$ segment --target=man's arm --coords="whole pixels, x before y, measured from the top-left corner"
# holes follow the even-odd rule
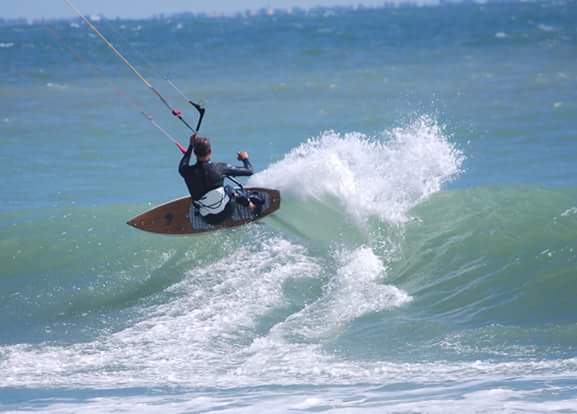
[[[181,176],[184,176],[184,173],[186,169],[189,165],[190,158],[193,150],[193,147],[192,143],[191,143],[184,154],[179,164],[179,172]]]
[[[243,167],[237,167],[226,164],[222,174],[229,176],[251,176],[253,173],[253,168],[248,158],[248,154],[246,151],[242,151],[237,154],[237,159],[243,162]]]
[[[233,166],[229,164],[225,164],[224,168],[222,173],[227,176],[251,176],[253,173],[253,169],[252,165],[248,159],[248,158],[242,160],[243,164],[243,167],[237,166]]]

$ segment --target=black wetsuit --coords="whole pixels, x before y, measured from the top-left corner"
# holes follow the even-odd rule
[[[189,164],[191,155],[194,147],[190,145],[179,163],[179,173],[184,179],[191,195],[192,199],[196,201],[200,200],[207,192],[224,186],[224,180],[226,176],[251,176],[253,173],[252,165],[248,159],[242,160],[244,167],[237,167],[224,163],[213,163],[210,161],[197,161],[197,163],[191,166]],[[212,224],[217,224],[229,217],[233,213],[234,207],[234,196],[229,192],[227,192],[231,200],[224,211],[218,214],[210,214],[204,217],[206,221]]]

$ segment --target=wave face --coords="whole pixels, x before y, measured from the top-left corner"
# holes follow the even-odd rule
[[[400,250],[404,225],[409,219],[409,210],[439,190],[440,186],[458,173],[463,157],[431,118],[420,117],[405,128],[398,128],[373,138],[357,133],[341,135],[330,131],[293,149],[281,160],[252,178],[249,184],[280,188],[284,206],[270,229],[253,226],[198,239],[192,249],[183,238],[167,244],[166,239],[104,227],[104,223],[118,221],[127,208],[105,208],[95,211],[54,212],[49,220],[18,223],[10,230],[15,235],[28,231],[34,234],[33,250],[16,238],[7,238],[3,261],[12,263],[11,275],[19,277],[3,302],[3,324],[15,328],[23,323],[32,325],[11,339],[16,343],[3,348],[3,368],[7,374],[4,386],[93,383],[98,386],[135,381],[140,385],[159,383],[166,374],[175,375],[174,382],[236,383],[236,372],[250,371],[251,383],[271,381],[270,366],[274,367],[276,382],[293,383],[293,364],[319,359],[316,369],[329,369],[333,360],[324,355],[323,348],[345,335],[359,320],[407,306],[414,298],[404,289],[389,282],[391,264]],[[39,264],[46,274],[33,286],[25,283],[31,260]],[[169,356],[186,355],[187,362]],[[115,374],[101,375],[110,368]],[[265,361],[279,359],[278,365]],[[382,229],[369,223],[382,223]]]
[[[328,132],[291,150],[284,158],[253,178],[250,184],[280,187],[285,198],[281,212],[265,226],[255,225],[194,239],[160,238],[111,225],[143,207],[139,206],[52,211],[50,217],[30,218],[29,213],[9,213],[12,223],[2,241],[2,262],[8,264],[8,273],[2,276],[1,322],[5,332],[12,332],[0,348],[1,387],[124,389],[163,387],[210,389],[214,387],[311,386],[405,384],[406,391],[430,383],[442,383],[448,393],[458,383],[467,384],[460,394],[473,400],[483,389],[513,376],[531,376],[536,392],[546,392],[537,385],[549,378],[573,378],[577,365],[573,348],[577,323],[574,308],[577,219],[574,192],[533,189],[463,189],[439,193],[440,186],[459,174],[464,157],[432,119],[423,116],[404,128],[391,130],[380,137]],[[304,406],[316,408],[320,400],[310,397]],[[421,407],[413,398],[398,407]],[[298,404],[281,392],[282,404]],[[498,398],[518,398],[520,390]],[[223,402],[209,391],[214,406]],[[24,231],[32,235],[28,240],[16,237]],[[297,223],[309,220],[311,224],[297,229]]]

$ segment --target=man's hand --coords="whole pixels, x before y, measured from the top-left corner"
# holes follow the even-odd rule
[[[237,156],[237,160],[241,161],[244,160],[248,159],[249,155],[248,156],[248,152],[244,151],[240,151],[242,152],[238,152]]]
[[[195,133],[191,135],[190,139],[189,144],[193,146],[195,145],[195,141],[197,137],[197,134]]]

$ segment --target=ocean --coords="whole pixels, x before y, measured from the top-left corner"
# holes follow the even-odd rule
[[[282,209],[258,223],[196,237],[169,237],[140,232],[124,222],[150,207],[187,194],[177,170],[180,153],[140,112],[145,111],[172,136],[187,144],[189,133],[145,86],[80,20],[0,22],[0,412],[257,413],[572,413],[577,407],[577,1],[549,0],[536,2],[498,2],[272,11],[226,16],[178,15],[139,20],[92,18],[99,29],[192,124],[197,114],[165,80],[167,76],[190,98],[203,102],[207,111],[200,132],[212,139],[214,159],[234,163],[237,151],[247,150],[257,172],[245,184],[280,189]]]

